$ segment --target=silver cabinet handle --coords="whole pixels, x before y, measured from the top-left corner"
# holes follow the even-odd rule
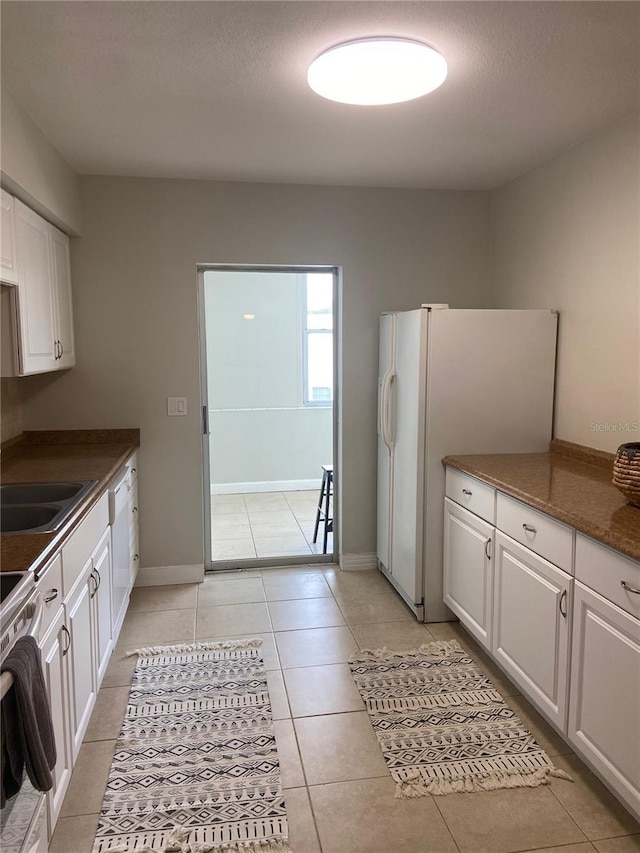
[[[94,588],[92,592],[90,594],[90,598],[93,599],[97,593],[99,585],[95,575],[95,570],[92,570],[89,576],[90,579],[93,580],[94,584]]]
[[[530,533],[534,535],[537,533],[537,529],[525,523],[523,523],[523,529],[528,533]]]
[[[71,647],[71,635],[65,624],[62,624],[62,629],[67,639],[67,644],[62,653],[62,657],[66,656]]]
[[[640,589],[634,587],[629,584],[624,580],[622,580],[621,585],[625,590],[634,594],[636,594],[640,595]]]
[[[562,615],[565,619],[567,616],[566,602],[567,596],[567,590],[565,589],[562,593],[559,600],[559,608]],[[563,610],[563,604],[565,605]]]
[[[138,512],[138,508],[137,506],[133,506],[132,509],[132,513],[134,513]]]
[[[96,593],[99,588],[100,588],[101,582],[101,577],[100,573],[98,569],[94,569],[95,575],[97,580]]]
[[[134,466],[131,470],[131,473],[135,474],[137,471],[137,470]]]
[[[57,598],[58,594],[58,590],[56,588],[52,588],[47,596],[45,596],[44,601],[45,603],[49,603]]]
[[[485,541],[484,551],[486,558],[490,560],[491,558],[490,548],[491,544],[491,538],[490,538]]]
[[[59,340],[60,352],[60,358],[62,358],[64,351],[63,343],[60,341]]]
[[[471,491],[467,489],[462,489],[462,493],[467,496],[472,496],[472,491]]]
[[[139,558],[139,554],[136,553],[133,558],[134,562],[138,560]]]

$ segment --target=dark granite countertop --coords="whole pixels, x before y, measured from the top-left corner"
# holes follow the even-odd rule
[[[86,495],[59,529],[52,533],[25,533],[5,534],[0,536],[0,571],[39,570],[61,546],[77,524],[95,503],[127,460],[140,444],[139,430],[135,429],[108,430],[32,431],[23,433],[18,439],[6,442],[1,449],[2,483],[31,482],[48,482],[68,480],[97,480],[96,484]]]
[[[640,561],[640,509],[628,503],[625,498],[612,484],[613,455],[559,440],[553,440],[547,453],[525,454],[500,454],[448,456],[443,459],[444,463],[469,474],[575,528],[579,531],[632,558]]]

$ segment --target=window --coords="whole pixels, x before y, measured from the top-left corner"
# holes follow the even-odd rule
[[[305,405],[331,406],[333,402],[333,275],[329,273],[309,273],[304,276],[303,301],[303,400]]]

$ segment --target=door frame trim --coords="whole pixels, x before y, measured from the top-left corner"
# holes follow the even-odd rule
[[[200,370],[201,442],[202,455],[201,460],[203,503],[204,571],[209,572],[267,567],[277,561],[278,566],[293,566],[302,564],[300,558],[304,556],[304,564],[338,563],[340,554],[341,496],[340,460],[342,444],[339,415],[342,389],[340,378],[340,371],[342,359],[342,267],[338,265],[306,265],[203,263],[197,265],[197,288],[198,342]],[[209,430],[208,415],[209,408],[207,367],[204,274],[209,271],[213,272],[298,273],[331,273],[333,277],[333,303],[334,315],[333,338],[333,367],[334,395],[332,412],[333,514],[338,523],[333,526],[333,552],[326,554],[284,556],[273,558],[253,558],[249,560],[212,561]]]

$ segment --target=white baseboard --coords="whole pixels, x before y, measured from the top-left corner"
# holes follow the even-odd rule
[[[268,492],[315,490],[319,492],[321,484],[321,479],[310,479],[304,480],[261,481],[253,482],[227,483],[218,484],[212,483],[210,489],[212,495],[240,494]]]
[[[204,564],[197,564],[195,565],[168,566],[139,568],[134,586],[139,587],[161,585],[169,585],[195,583],[201,583],[204,579]]]
[[[378,568],[377,553],[365,553],[363,554],[341,554],[339,562],[341,570],[370,570]]]

